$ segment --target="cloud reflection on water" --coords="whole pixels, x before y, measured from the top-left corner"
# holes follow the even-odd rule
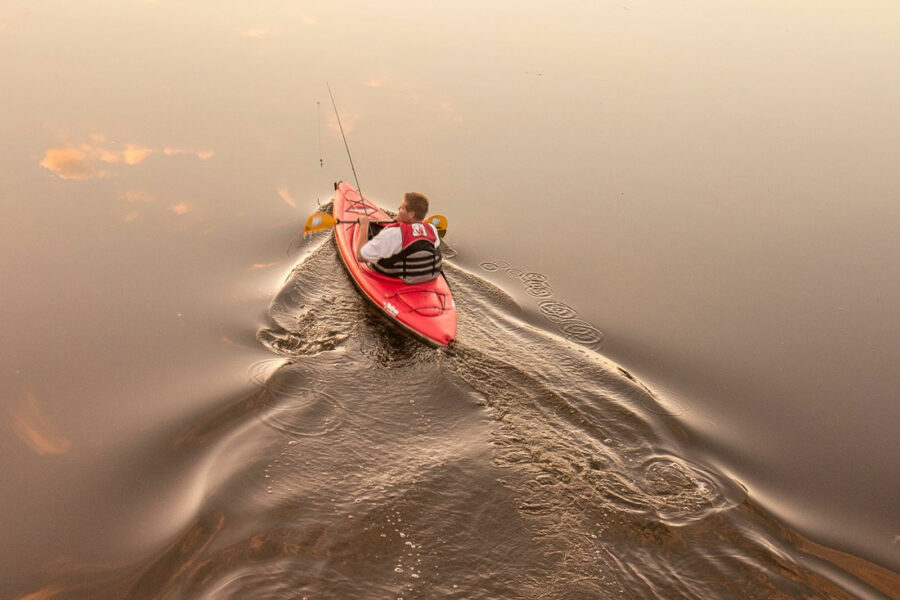
[[[41,166],[52,171],[61,178],[79,180],[108,176],[107,172],[96,167],[95,160],[100,157],[91,157],[90,153],[83,148],[71,147],[63,147],[61,148],[52,148],[47,150],[43,159],[40,163]]]
[[[108,177],[112,174],[104,166],[123,164],[131,167],[140,164],[153,154],[162,154],[166,156],[192,155],[201,160],[208,160],[216,154],[211,149],[191,150],[174,147],[166,147],[161,150],[157,150],[137,144],[129,143],[122,149],[116,148],[115,143],[108,141],[103,134],[91,134],[88,142],[77,144],[65,144],[47,149],[42,160],[39,164],[63,179],[81,180]]]
[[[444,118],[458,123],[463,121],[463,119],[456,110],[453,102],[448,100],[441,103],[441,110]]]
[[[246,30],[241,33],[241,37],[247,38],[258,39],[268,37],[272,35],[277,32],[275,30],[262,27],[257,27]]]
[[[296,203],[285,186],[277,188],[277,192],[283,201],[292,207],[296,207]]]
[[[340,123],[336,117],[332,116],[328,123],[328,127],[339,136],[341,135],[341,126],[345,135],[349,135],[354,129],[355,125],[360,119],[360,114],[353,112],[342,112],[340,114]]]
[[[186,203],[182,202],[182,203],[177,204],[170,207],[170,210],[177,215],[183,215],[188,213],[192,211],[192,207]]]
[[[59,596],[65,589],[59,585],[49,585],[39,590],[22,597],[18,600],[50,600]]]
[[[214,156],[216,152],[207,149],[203,150],[190,150],[182,148],[172,147],[165,147],[162,152],[166,156],[189,155],[193,155],[202,160],[208,160]]]
[[[18,405],[11,408],[10,413],[14,431],[21,440],[39,455],[53,454],[54,455],[67,453],[73,445],[59,430],[40,407],[36,398],[31,390],[24,390]]]

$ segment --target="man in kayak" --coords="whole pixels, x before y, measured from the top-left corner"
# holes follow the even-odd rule
[[[373,269],[386,275],[400,278],[407,284],[419,283],[435,279],[441,273],[441,254],[439,248],[440,240],[434,224],[423,222],[428,212],[428,199],[422,194],[414,192],[405,193],[404,199],[398,208],[396,222],[386,226],[370,240],[369,237],[370,219],[364,216],[360,217],[354,245],[357,260],[368,262]]]

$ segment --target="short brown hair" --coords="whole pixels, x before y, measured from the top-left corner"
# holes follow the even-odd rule
[[[429,202],[426,196],[417,192],[409,192],[405,194],[404,199],[406,203],[406,208],[409,212],[413,213],[416,219],[423,220],[427,214],[429,206]]]

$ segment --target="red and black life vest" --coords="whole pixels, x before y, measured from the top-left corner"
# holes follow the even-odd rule
[[[399,277],[406,283],[419,283],[435,279],[441,272],[441,252],[435,245],[437,237],[434,227],[428,223],[419,223],[394,223],[386,227],[399,227],[402,235],[402,248],[398,253],[386,258],[381,259],[370,265],[377,271],[389,276]]]

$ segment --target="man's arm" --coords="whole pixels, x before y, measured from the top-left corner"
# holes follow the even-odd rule
[[[392,256],[402,249],[402,236],[400,230],[395,228],[384,228],[375,236],[367,241],[367,230],[362,227],[368,227],[369,219],[365,217],[364,222],[361,218],[360,228],[354,240],[354,249],[358,261],[371,263],[387,257]]]
[[[368,234],[370,219],[365,216],[360,216],[359,221],[358,228],[356,232],[354,247],[356,259],[359,261],[364,261],[360,253],[361,249],[368,240]]]

